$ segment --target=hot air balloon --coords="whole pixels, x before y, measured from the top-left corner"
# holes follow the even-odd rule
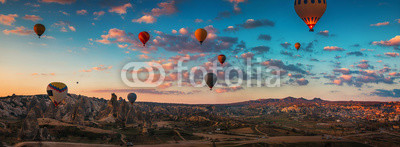
[[[129,102],[132,104],[136,101],[137,97],[138,96],[134,93],[129,93],[127,97]]]
[[[208,86],[209,86],[210,90],[212,90],[212,89],[215,84],[217,80],[217,76],[213,73],[207,73],[205,76],[205,81]]]
[[[301,44],[299,43],[295,43],[295,47],[298,51],[301,46]]]
[[[222,54],[218,56],[218,59],[221,64],[223,64],[225,62],[226,58],[226,56]]]
[[[327,6],[326,1],[327,0],[295,0],[294,3],[294,7],[296,12],[301,19],[306,23],[310,30],[308,31],[312,32],[314,31],[313,28],[325,12]]]
[[[144,31],[142,32],[140,32],[138,36],[139,39],[143,44],[144,47],[146,43],[150,38],[150,34],[148,32]]]
[[[197,29],[195,32],[195,36],[196,38],[200,43],[201,45],[206,38],[207,36],[207,31],[205,29],[199,28],[201,29]]]
[[[40,37],[45,31],[45,26],[42,24],[35,24],[34,26],[34,30],[35,32],[39,37],[40,39]]]
[[[64,83],[58,82],[51,82],[47,87],[47,93],[51,100],[54,104],[57,107],[67,96],[68,88]]]

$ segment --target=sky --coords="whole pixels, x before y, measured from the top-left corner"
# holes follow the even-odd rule
[[[400,37],[400,0],[328,0],[326,11],[315,27],[313,32],[309,32],[305,23],[299,18],[294,9],[293,0],[140,0],[136,1],[118,0],[0,0],[0,96],[19,95],[44,94],[48,83],[57,81],[67,84],[70,93],[109,99],[112,92],[125,99],[128,93],[133,92],[138,95],[138,101],[199,104],[210,103],[229,103],[266,98],[303,97],[309,99],[316,97],[333,101],[345,100],[364,101],[399,101],[400,95],[400,59],[399,55]],[[121,77],[121,72],[138,73],[143,81],[149,76],[159,79],[160,72],[154,68],[155,74],[147,74],[146,70],[123,70],[124,65],[131,62],[141,62],[145,65],[160,64],[165,71],[165,78],[159,86],[154,81],[149,83],[152,87],[128,86]],[[203,68],[210,73],[213,66],[221,68],[216,72],[218,79],[217,86],[211,91],[202,82],[204,73],[197,69]],[[208,33],[207,38],[201,46],[193,34],[199,28],[204,28]],[[47,30],[39,40],[32,27],[38,23],[45,25]],[[144,47],[138,38],[138,34],[143,31],[148,31],[151,37]],[[182,65],[190,69],[179,73],[176,68],[181,57],[189,58]],[[234,67],[241,68],[243,77],[242,84],[235,84],[241,77],[238,71],[227,72]],[[227,60],[222,66],[216,61],[219,54],[226,54]],[[257,69],[261,69],[261,85],[257,87],[257,78],[253,76]],[[275,85],[265,85],[263,80],[273,76]],[[190,84],[189,80],[192,72],[195,82],[201,86]],[[298,52],[294,47],[296,41],[302,45]],[[179,74],[184,78],[182,82],[178,81]],[[250,64],[251,73],[245,70]],[[226,79],[231,80],[233,84],[226,83]]]

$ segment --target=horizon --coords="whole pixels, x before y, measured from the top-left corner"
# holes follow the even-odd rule
[[[127,93],[137,93],[137,101],[170,103],[175,102],[187,104],[216,104],[240,102],[259,99],[265,97],[278,97],[283,98],[289,96],[311,98],[319,97],[331,101],[400,101],[400,89],[398,85],[400,81],[400,57],[399,53],[400,39],[400,1],[394,0],[377,1],[373,0],[329,1],[325,12],[314,28],[315,32],[309,32],[309,28],[298,16],[293,6],[293,1],[269,0],[225,0],[205,2],[201,1],[162,0],[152,1],[137,1],[121,0],[110,2],[99,0],[89,2],[77,0],[43,0],[35,1],[21,0],[17,1],[7,0],[0,0],[0,27],[1,49],[0,60],[0,96],[6,96],[10,94],[27,95],[46,92],[46,86],[51,82],[64,82],[68,87],[68,92],[94,97],[110,98],[110,93],[115,93],[126,100]],[[165,71],[165,80],[158,85],[151,81],[152,88],[128,85],[121,74],[125,72],[140,74],[142,80],[149,76],[160,78],[158,73],[141,70],[124,69],[129,62],[140,62],[144,65],[160,64]],[[221,69],[216,72],[218,82],[211,92],[203,82],[202,68],[209,73],[214,66]],[[209,33],[202,46],[196,39],[194,33],[198,28],[203,28]],[[45,25],[47,29],[39,40],[32,28],[38,23]],[[150,35],[150,39],[144,47],[138,38],[138,34],[146,30]],[[219,54],[226,54],[226,61],[223,66],[216,62]],[[183,67],[188,71],[178,72],[179,60],[187,57],[188,61],[183,62]],[[264,84],[264,78],[276,77],[275,85]],[[258,67],[264,70],[260,79],[254,76]],[[244,76],[240,77],[239,70],[228,73],[227,69],[238,67]],[[197,87],[189,79],[193,70],[193,81],[204,85]],[[296,52],[295,45],[298,41],[302,46]],[[178,76],[183,74],[184,80],[179,82]],[[278,67],[275,71],[267,71],[272,67]],[[250,73],[245,69],[250,65]],[[234,85],[242,80],[242,84]]]

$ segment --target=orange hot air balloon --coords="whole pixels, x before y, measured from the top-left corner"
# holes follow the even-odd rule
[[[138,36],[139,39],[143,44],[144,47],[146,43],[150,38],[150,34],[148,32],[144,31],[142,32],[140,32]]]
[[[218,59],[221,64],[223,64],[225,62],[226,58],[226,56],[222,54],[218,56]]]
[[[197,29],[195,32],[195,36],[196,38],[200,43],[201,45],[206,38],[207,36],[207,31],[205,29],[199,28],[201,29]]]
[[[39,37],[40,39],[40,37],[45,31],[45,26],[41,24],[35,24],[34,26],[34,30],[35,32]]]
[[[295,47],[298,51],[301,46],[301,44],[299,43],[295,43]]]
[[[295,0],[294,3],[294,7],[296,12],[301,19],[306,23],[310,30],[308,31],[312,32],[314,31],[313,28],[325,12],[327,6],[326,1],[327,0]]]

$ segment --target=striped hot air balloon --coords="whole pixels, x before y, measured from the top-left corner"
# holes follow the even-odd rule
[[[148,32],[144,31],[142,32],[140,32],[138,36],[139,39],[143,44],[144,47],[145,45],[148,41],[150,38],[150,34]]]
[[[47,87],[47,93],[51,100],[54,104],[57,107],[67,96],[68,91],[68,87],[63,83],[59,82],[51,82]]]

